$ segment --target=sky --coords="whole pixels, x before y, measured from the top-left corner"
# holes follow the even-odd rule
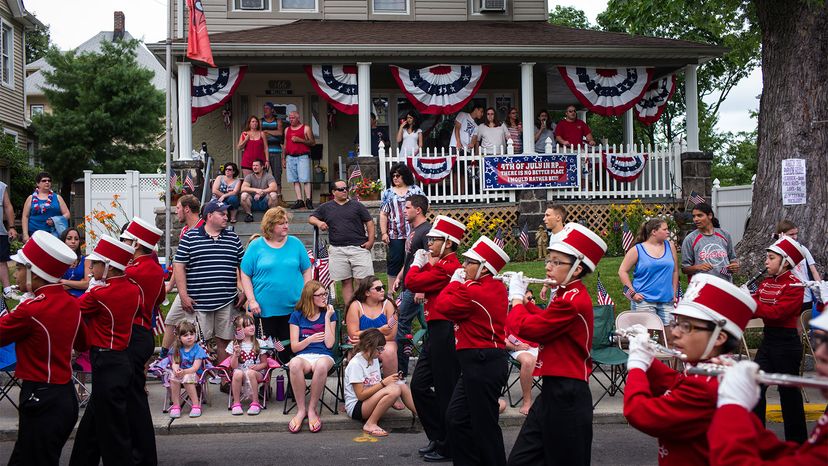
[[[126,29],[132,36],[147,42],[163,41],[166,36],[166,0],[74,0],[67,2],[60,0],[23,0],[27,10],[35,14],[41,21],[50,26],[51,39],[62,51],[76,47],[102,30],[112,30],[113,11],[124,11]],[[749,111],[758,109],[759,103],[757,97],[761,92],[762,83],[761,72],[757,69],[735,87],[720,108],[718,128],[721,131],[749,131],[755,128],[757,122],[749,117]],[[584,10],[590,22],[595,23],[596,16],[606,8],[607,0],[580,0],[574,1],[548,0],[551,5],[571,6]]]

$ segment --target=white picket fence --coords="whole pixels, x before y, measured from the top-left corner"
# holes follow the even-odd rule
[[[553,146],[549,137],[546,142],[545,154],[578,154],[580,178],[578,187],[551,189],[547,190],[547,199],[619,199],[676,197],[680,196],[682,144],[649,146],[635,145],[630,146],[616,145],[600,146]],[[457,162],[449,177],[437,183],[422,186],[430,202],[438,204],[461,202],[487,203],[494,202],[515,202],[515,190],[484,190],[481,152],[465,151],[457,157]],[[606,152],[636,154],[647,154],[647,161],[643,172],[634,182],[620,182],[613,179],[606,169],[602,155]],[[397,163],[406,163],[406,157],[400,154],[396,147],[386,149],[380,141],[379,155],[380,163],[380,176],[384,187],[389,185],[388,174],[391,166]],[[444,157],[449,155],[447,148],[424,148],[421,157]],[[512,141],[508,139],[506,147],[500,147],[495,154],[482,155],[513,155]]]
[[[117,225],[123,225],[137,216],[155,225],[155,209],[166,205],[159,198],[165,191],[167,185],[164,174],[142,174],[136,171],[128,170],[123,174],[94,174],[89,170],[84,170],[84,217],[90,216],[94,210],[104,211],[115,215],[113,219]],[[89,234],[93,230],[97,235],[105,234],[106,228],[94,218],[87,222],[86,239],[87,251],[91,251],[97,241]],[[112,206],[115,200],[120,208]]]
[[[722,228],[730,234],[734,244],[737,244],[743,237],[747,221],[749,217],[752,202],[753,188],[753,182],[749,185],[721,187],[720,180],[716,179],[713,181],[711,205],[716,217],[719,221]]]

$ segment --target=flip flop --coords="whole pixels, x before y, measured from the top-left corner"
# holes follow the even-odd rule
[[[310,430],[312,433],[316,433],[320,431],[322,428],[322,423],[321,419],[317,419],[315,425],[314,422],[309,420],[309,424]]]
[[[303,422],[301,420],[298,425],[294,425],[294,419],[291,419],[288,426],[290,432],[296,434],[294,433],[298,433],[301,431]]]
[[[376,437],[386,437],[388,436],[388,432],[387,432],[383,429],[378,427],[378,428],[371,430],[363,429],[363,432],[371,436]]]

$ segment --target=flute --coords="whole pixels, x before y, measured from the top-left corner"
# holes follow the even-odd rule
[[[768,373],[760,370],[757,375],[757,380],[760,384],[795,387],[807,387],[821,389],[828,389],[828,377],[795,376],[790,374]],[[703,363],[687,369],[688,374],[712,376],[717,376],[722,375],[728,370],[729,366],[720,365],[709,363]]]
[[[556,281],[548,278],[542,279],[527,277],[523,276],[523,280],[529,283],[541,284],[546,285],[553,286],[557,286]],[[507,272],[494,276],[493,278],[508,284],[512,276],[516,275],[516,272]]]
[[[687,360],[687,355],[678,350],[672,349],[653,341],[649,342],[654,348],[657,352],[684,360]],[[630,329],[617,329],[614,333],[617,338],[627,338],[628,340],[632,337],[638,334]]]
[[[745,286],[749,288],[753,285],[766,273],[767,269],[768,268],[763,268],[754,276],[744,283],[744,287]]]

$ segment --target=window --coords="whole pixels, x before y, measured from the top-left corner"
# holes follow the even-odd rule
[[[308,10],[312,11],[316,11],[317,7],[316,4],[316,0],[281,0],[281,10],[284,11]]]
[[[373,11],[376,13],[391,13],[408,14],[408,9],[407,0],[373,0]]]
[[[7,23],[0,21],[0,82],[5,85],[10,87],[14,87],[14,76],[13,72],[14,68],[13,60],[14,54],[14,35],[13,28]]]
[[[43,114],[44,112],[44,105],[42,104],[33,104],[31,105],[30,106],[30,117],[34,117],[34,116]]]
[[[269,10],[270,6],[270,0],[234,0],[234,10],[241,11],[260,11]]]
[[[3,136],[1,137],[11,137],[16,144],[18,141],[18,133],[15,131],[10,129],[4,128],[3,129]]]

